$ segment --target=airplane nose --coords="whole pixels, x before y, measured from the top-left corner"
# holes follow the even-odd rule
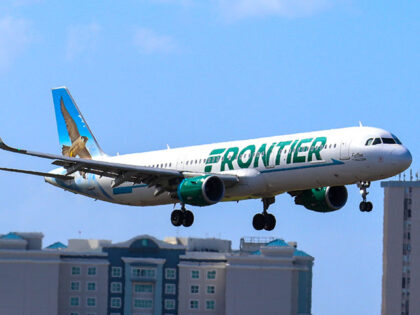
[[[401,148],[397,149],[396,149],[392,151],[392,157],[393,163],[401,169],[401,172],[407,169],[411,165],[412,161],[412,156],[408,149],[404,147]]]

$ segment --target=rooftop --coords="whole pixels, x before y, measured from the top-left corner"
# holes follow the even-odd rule
[[[420,180],[416,180],[418,181],[382,181],[381,183],[381,187],[420,187]]]

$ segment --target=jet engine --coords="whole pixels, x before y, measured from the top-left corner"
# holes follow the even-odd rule
[[[334,186],[332,187],[324,187],[307,190],[302,191],[296,195],[295,200],[295,204],[302,205],[306,208],[318,212],[329,212],[338,210],[346,204],[348,196],[347,190],[345,186]]]
[[[182,202],[186,204],[198,206],[206,206],[214,204],[222,200],[224,196],[225,190],[225,186],[223,181],[219,177],[212,175],[207,175],[205,176],[201,176],[189,178],[185,178],[179,185],[177,191],[178,199]]]

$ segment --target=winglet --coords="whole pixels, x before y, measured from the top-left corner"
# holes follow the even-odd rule
[[[4,150],[11,151],[10,149],[12,149],[7,145],[5,144],[1,137],[0,138],[0,148]]]
[[[25,150],[23,150],[11,147],[4,143],[4,142],[0,137],[0,149],[1,149],[12,152],[25,154],[28,152]]]

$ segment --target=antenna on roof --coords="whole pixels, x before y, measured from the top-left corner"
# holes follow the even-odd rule
[[[361,121],[359,121],[359,127],[363,127],[363,125]]]
[[[401,173],[398,174],[399,181],[401,181]]]
[[[419,172],[416,172],[416,180],[419,181]]]
[[[413,181],[413,176],[412,169],[410,169],[410,181]]]

